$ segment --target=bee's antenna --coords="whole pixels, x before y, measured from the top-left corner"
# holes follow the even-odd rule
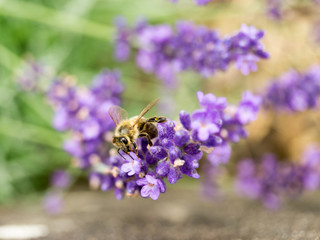
[[[155,99],[153,102],[152,102],[147,105],[142,111],[136,119],[132,126],[131,125],[131,129],[135,126],[144,115],[160,100],[160,98]]]

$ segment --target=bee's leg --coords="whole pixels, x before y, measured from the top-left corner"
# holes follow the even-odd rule
[[[130,154],[131,150],[130,146],[127,146],[127,149],[126,154],[133,160],[134,160],[132,156]]]
[[[117,148],[119,149],[117,151],[120,156],[124,159],[125,159],[121,153],[120,152],[121,148]]]
[[[125,153],[133,160],[134,160],[133,157],[128,153],[130,152]]]
[[[120,154],[120,150],[121,150],[127,154],[132,160],[134,160],[130,154],[129,153],[128,148],[127,151],[122,150],[124,149],[118,148],[117,152],[118,152],[121,157],[126,160],[126,157],[125,159],[121,153]]]
[[[152,122],[161,123],[166,122],[167,118],[165,117],[153,117],[146,120],[148,122]]]
[[[140,133],[139,137],[146,137],[148,141],[148,144],[151,146],[153,146],[153,144],[150,137],[148,133]]]
[[[137,147],[135,142],[133,141],[132,140],[133,149],[136,155],[138,156]]]

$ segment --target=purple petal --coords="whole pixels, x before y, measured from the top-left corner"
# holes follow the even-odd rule
[[[141,196],[143,197],[147,197],[151,194],[152,190],[151,187],[150,187],[147,185],[146,185],[142,187],[141,192]]]
[[[151,191],[150,194],[150,198],[154,200],[157,200],[160,194],[160,190],[158,186],[154,186]]]
[[[141,186],[149,184],[148,183],[148,182],[146,178],[141,178],[143,179],[139,179],[136,181],[137,185]]]

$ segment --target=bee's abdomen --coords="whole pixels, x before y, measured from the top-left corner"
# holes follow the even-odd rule
[[[140,132],[144,132],[148,134],[150,137],[152,139],[158,136],[158,131],[156,125],[152,123],[145,122],[142,129],[141,128]]]

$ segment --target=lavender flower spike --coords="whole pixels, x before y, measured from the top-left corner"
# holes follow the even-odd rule
[[[270,56],[265,51],[261,41],[265,33],[251,26],[242,25],[240,30],[228,38],[219,36],[217,32],[204,26],[197,26],[189,22],[178,22],[174,28],[168,25],[152,25],[144,24],[132,29],[130,37],[126,38],[126,43],[132,48],[137,48],[136,62],[137,66],[147,73],[153,73],[167,85],[170,87],[176,87],[178,79],[178,73],[188,70],[197,72],[207,78],[213,75],[218,71],[224,71],[233,63],[245,75],[257,70],[257,62],[261,59],[266,59]],[[118,36],[115,42],[117,46],[123,44],[123,36],[128,32],[127,28],[118,28]],[[207,0],[196,1],[200,4],[208,2]]]
[[[119,74],[112,71],[104,71],[95,77],[92,84],[86,88],[81,88],[69,79],[57,79],[48,92],[48,98],[56,110],[56,117],[55,126],[60,130],[68,130],[72,133],[71,138],[64,142],[64,148],[73,158],[73,164],[79,168],[90,170],[89,181],[92,188],[104,191],[113,190],[116,198],[121,200],[125,195],[132,196],[141,196],[155,200],[159,198],[160,194],[166,192],[166,179],[170,184],[174,184],[183,177],[200,178],[198,171],[200,160],[204,158],[206,152],[213,152],[208,157],[212,167],[227,162],[231,154],[231,149],[228,142],[246,136],[243,125],[251,121],[258,108],[259,102],[255,96],[249,93],[245,93],[237,111],[230,115],[227,111],[230,106],[225,98],[199,92],[197,94],[200,106],[191,115],[183,110],[180,114],[180,122],[173,121],[167,118],[167,121],[156,125],[158,133],[157,138],[152,139],[154,145],[150,147],[146,138],[135,139],[137,144],[137,151],[119,155],[116,149],[112,148],[111,142],[114,123],[107,113],[110,106],[120,104],[120,95],[123,90]],[[163,28],[158,35],[149,35],[153,40],[158,42],[167,41],[167,37],[171,34],[168,28]],[[250,117],[243,121],[237,119],[244,112],[250,112]],[[212,149],[217,146],[217,153]],[[59,185],[66,185],[63,181]]]
[[[137,180],[136,182],[139,186],[143,186],[141,190],[141,196],[144,197],[149,197],[153,199],[153,200],[157,200],[160,194],[160,185],[159,180],[150,175],[146,175],[146,177],[142,179]]]
[[[299,196],[303,191],[310,190],[314,191],[320,187],[320,148],[315,146],[311,146],[306,149],[302,157],[302,161],[294,163],[281,161],[271,154],[264,155],[260,163],[256,163],[251,159],[242,160],[238,165],[238,171],[236,181],[236,188],[244,195],[250,198],[259,199],[269,209],[278,209],[285,198]]]
[[[243,93],[241,102],[240,103],[237,110],[236,116],[238,119],[242,124],[246,124],[255,120],[257,115],[258,110],[262,100],[260,96],[256,96],[251,93],[252,92],[247,91]]]
[[[208,3],[212,1],[213,0],[194,0],[195,4],[199,5],[199,6],[208,4]],[[176,3],[179,1],[177,0],[170,0],[171,2]]]
[[[314,65],[304,72],[299,72],[295,70],[291,70],[287,72],[282,75],[276,80],[271,83],[268,87],[263,97],[264,106],[267,108],[273,108],[279,111],[283,111],[292,113],[306,111],[306,110],[316,108],[318,105],[318,99],[320,95],[320,66]]]

